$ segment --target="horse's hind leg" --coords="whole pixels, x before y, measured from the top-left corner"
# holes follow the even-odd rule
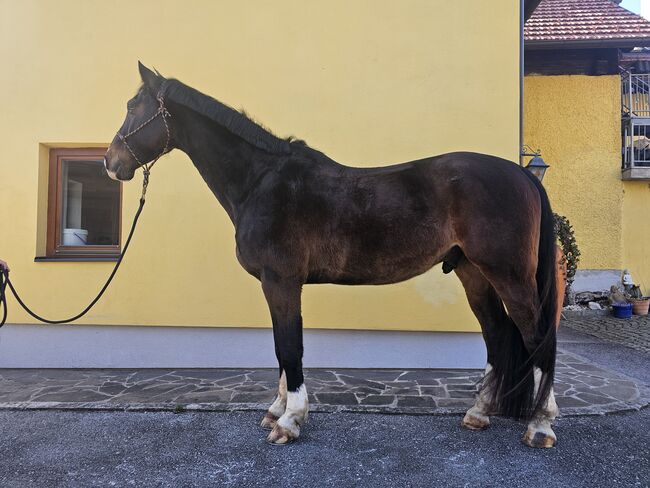
[[[529,421],[526,432],[521,440],[527,445],[531,447],[539,447],[546,448],[555,446],[557,439],[552,427],[554,421],[558,414],[558,408],[554,396],[553,388],[551,387],[547,400],[538,415]],[[539,387],[542,375],[540,368],[534,367],[535,393]]]
[[[455,270],[465,289],[468,301],[472,310],[480,323],[487,350],[487,363],[485,373],[486,377],[490,374],[495,355],[498,354],[499,334],[499,329],[507,318],[503,303],[490,283],[482,274],[479,269],[463,257],[458,263]],[[492,401],[492,395],[489,382],[484,381],[474,405],[467,412],[462,421],[463,426],[474,430],[487,428],[489,424],[489,417]]]
[[[544,381],[551,381],[555,365],[546,365],[544,371],[535,363],[531,364],[528,357],[532,356],[540,344],[540,338],[536,336],[535,329],[539,304],[535,272],[530,261],[527,269],[525,260],[512,259],[512,268],[506,269],[484,268],[483,271],[503,301],[508,311],[509,316],[519,332],[526,354],[526,358],[522,358],[508,367],[522,371],[519,378],[511,376],[511,383],[519,384],[530,384],[533,391],[532,398],[536,398],[539,389]],[[551,427],[558,413],[558,409],[555,400],[552,385],[550,385],[547,398],[543,405],[529,422],[526,433],[523,438],[523,442],[531,447],[553,447],[556,443],[556,436]]]

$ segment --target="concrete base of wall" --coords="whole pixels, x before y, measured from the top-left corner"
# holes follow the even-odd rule
[[[580,269],[576,271],[575,279],[572,285],[572,289],[575,293],[586,292],[609,291],[612,285],[616,284],[620,285],[622,274],[622,270],[616,269],[588,269],[580,270]]]
[[[198,368],[277,367],[271,329],[164,327],[6,325],[0,331],[0,368]],[[484,368],[486,360],[486,353],[481,334],[475,333],[365,331],[307,330],[304,335],[304,367],[370,368]]]

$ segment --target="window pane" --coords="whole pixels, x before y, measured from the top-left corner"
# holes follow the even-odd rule
[[[110,179],[106,174],[101,160],[62,160],[62,204],[60,240],[62,246],[107,245],[116,246],[119,242],[120,183]]]

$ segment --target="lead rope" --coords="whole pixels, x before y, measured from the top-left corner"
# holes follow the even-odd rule
[[[143,166],[143,170],[144,174],[142,192],[138,209],[135,214],[125,245],[110,275],[98,294],[82,312],[68,319],[56,320],[50,320],[42,317],[31,310],[20,297],[9,277],[9,271],[5,269],[1,270],[0,277],[0,306],[3,310],[2,317],[0,321],[0,328],[4,325],[6,321],[8,311],[5,290],[6,292],[7,285],[17,301],[26,312],[35,319],[44,323],[51,324],[59,324],[72,322],[77,320],[87,314],[91,309],[101,298],[109,286],[117,272],[127,251],[145,203],[145,197],[150,175],[151,168],[158,158],[152,162]]]

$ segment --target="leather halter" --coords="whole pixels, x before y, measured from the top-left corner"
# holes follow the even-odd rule
[[[164,80],[156,96],[156,98],[159,103],[159,108],[152,116],[137,127],[126,134],[122,134],[119,130],[116,135],[124,145],[140,167],[143,167],[145,182],[143,189],[143,196],[146,191],[146,187],[148,182],[150,170],[157,160],[170,150],[169,145],[171,139],[170,130],[167,120],[171,115],[164,105],[164,91],[166,84]],[[154,159],[147,163],[140,160],[133,149],[128,143],[127,139],[138,132],[160,116],[165,126],[167,136],[164,148]]]

